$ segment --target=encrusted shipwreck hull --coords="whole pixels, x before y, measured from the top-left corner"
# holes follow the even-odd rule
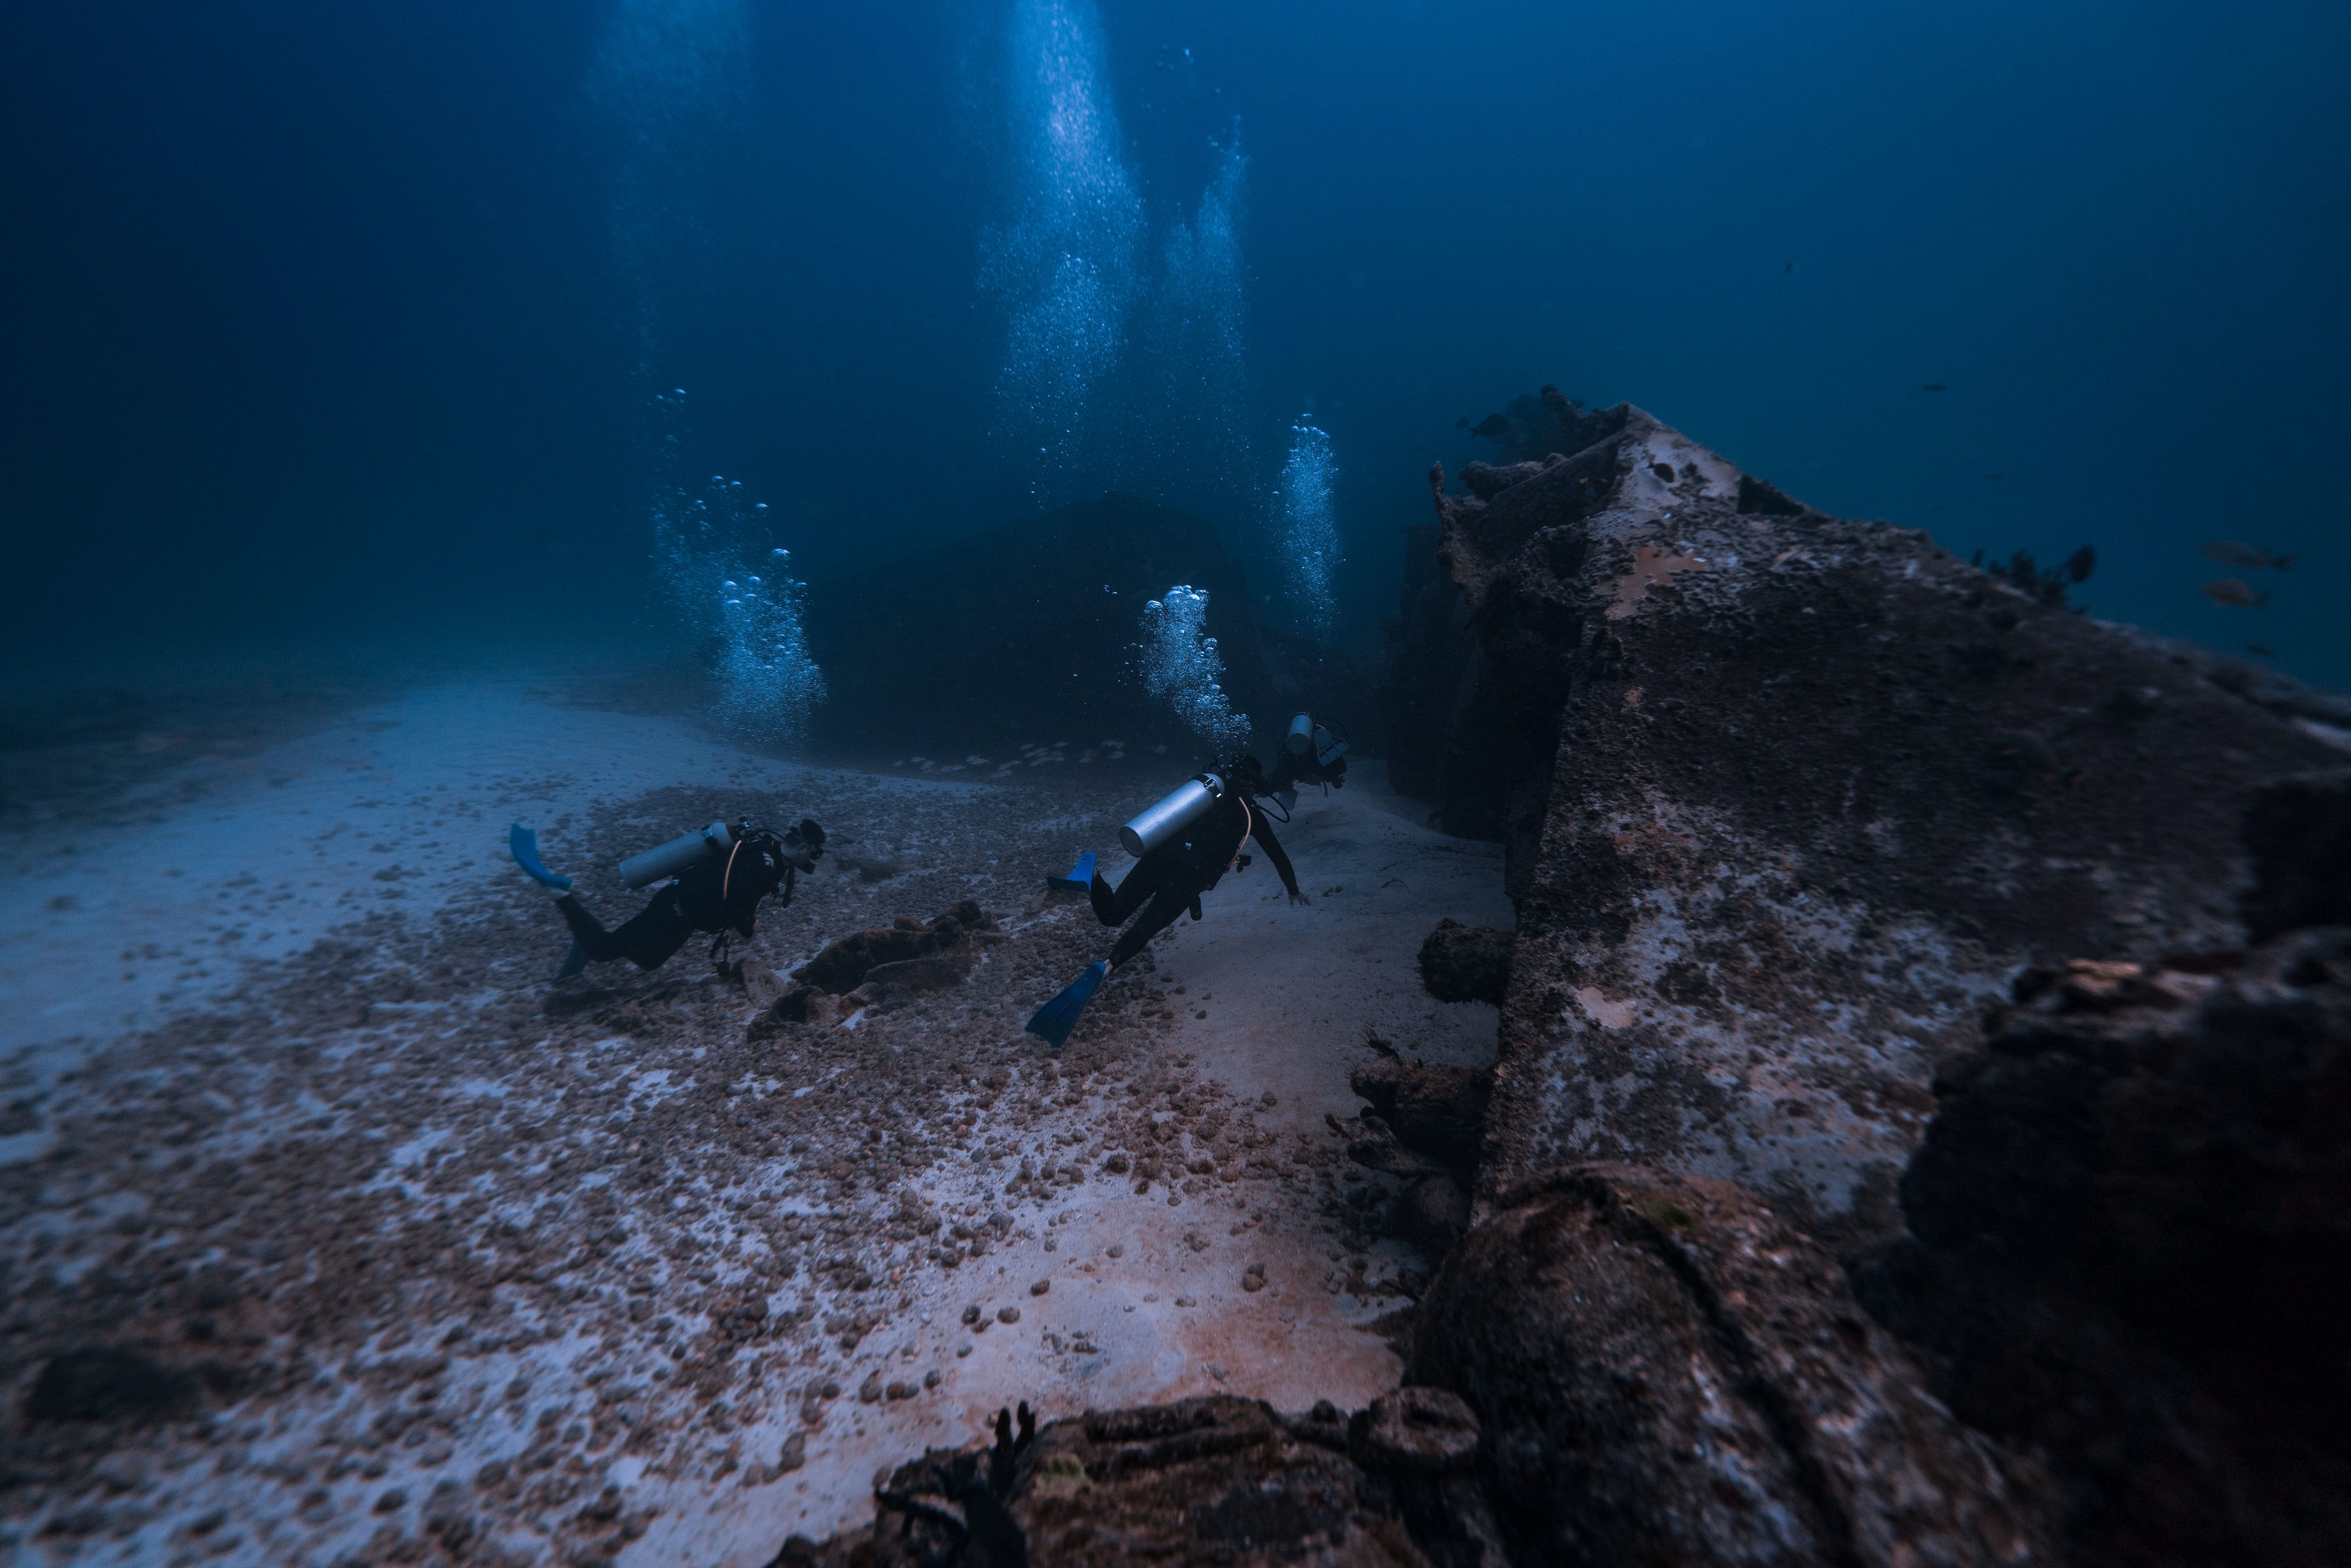
[[[1504,467],[1470,465],[1455,497],[1433,471],[1445,562],[1510,705],[1551,763],[1510,782],[1510,880],[1520,915],[1483,1179],[1489,1189],[1581,1160],[1622,1160],[1747,1186],[1847,1256],[1901,1229],[1895,1186],[1932,1112],[1936,1066],[1981,1045],[1978,1019],[2023,964],[2239,944],[2244,810],[2262,779],[2342,759],[2340,731],[2296,714],[2289,688],[2242,695],[2212,661],[2024,594],[1941,550],[1926,533],[1821,515],[1629,405],[1579,417],[1582,450]]]
[[[983,1490],[976,1450],[901,1469],[884,1492],[870,1562],[1419,1562],[1443,1568],[1650,1563],[2197,1567],[2351,1561],[2343,1360],[2330,1309],[2351,1286],[2351,704],[2067,609],[1950,558],[1922,533],[1823,516],[1628,406],[1589,413],[1549,390],[1512,405],[1514,465],[1432,474],[1447,586],[1421,570],[1407,581],[1384,697],[1398,779],[1429,792],[1451,829],[1504,838],[1516,934],[1439,924],[1419,955],[1432,998],[1502,1004],[1494,1073],[1393,1059],[1357,1071],[1348,1157],[1396,1185],[1387,1224],[1437,1266],[1417,1309],[1403,1388],[1343,1421],[1221,1399],[1065,1419],[1016,1446],[1005,1427]],[[847,1539],[778,1559],[806,1568],[860,1561]]]

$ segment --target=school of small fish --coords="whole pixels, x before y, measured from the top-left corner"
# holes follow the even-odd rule
[[[2200,545],[2199,554],[2219,563],[2245,570],[2288,570],[2296,557],[2234,540],[2212,540]],[[2219,606],[2257,609],[2267,603],[2272,595],[2237,577],[2226,577],[2205,582],[2200,591]],[[2276,657],[2274,651],[2262,644],[2246,643],[2247,650],[2265,658]]]

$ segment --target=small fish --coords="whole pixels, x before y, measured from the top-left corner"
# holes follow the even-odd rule
[[[1463,430],[1469,429],[1470,423],[1466,414],[1458,418],[1456,429]]]
[[[2263,659],[2275,659],[2278,655],[2274,649],[2263,643],[2253,642],[2247,642],[2242,645],[2247,652]]]
[[[2256,570],[2269,568],[2283,570],[2289,569],[2295,557],[2292,555],[2280,555],[2237,541],[2220,540],[2204,543],[2199,552],[2207,558],[2226,565]]]
[[[2254,589],[2241,580],[2233,578],[2225,578],[2204,583],[2201,591],[2210,599],[2219,605],[2257,608],[2266,603],[2269,595]]]
[[[1952,390],[1941,382],[1929,382],[1924,386],[1919,388],[1919,392],[1948,392]]]
[[[1471,430],[1471,434],[1479,437],[1495,438],[1506,434],[1510,428],[1510,422],[1503,416],[1497,413],[1489,416]]]
[[[2096,553],[2094,547],[2085,544],[2067,558],[2064,567],[2068,580],[2075,585],[2085,581],[2093,575],[2096,562]]]
[[[1798,269],[1798,263],[1796,259],[1792,258],[1786,262],[1782,271],[1788,275],[1793,275]]]

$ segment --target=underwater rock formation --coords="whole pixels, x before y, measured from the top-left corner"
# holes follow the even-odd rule
[[[1424,943],[1417,958],[1426,990],[1438,1000],[1451,1002],[1482,1001],[1499,1006],[1507,993],[1513,934],[1488,928],[1468,927],[1445,917]]]
[[[1980,1429],[2043,1453],[2068,1490],[2075,1562],[2196,1564],[2342,1562],[2351,1547],[2351,1371],[2341,1353],[2341,1306],[2351,1295],[2351,928],[2335,925],[2284,935],[2258,948],[2150,966],[2089,960],[2028,970],[1982,1054],[1959,1062],[1936,1081],[1938,1111],[1900,1186],[1910,1233],[1858,1272],[1870,1308],[1924,1350],[1945,1399]]]
[[[1830,1255],[1736,1186],[1595,1165],[1498,1191],[1422,1303],[1408,1379],[1459,1393],[1485,1426],[1478,1468],[1512,1563],[1734,1564],[1783,1563],[1991,1564],[2031,1561],[2043,1536],[2042,1508],[2028,1470],[2020,1488],[1991,1444],[1962,1428],[1926,1391],[1892,1339],[1860,1312]]]
[[[1404,562],[1397,615],[1382,622],[1388,669],[1374,697],[1386,725],[1390,784],[1399,794],[1436,804],[1435,821],[1450,834],[1499,841],[1513,813],[1528,823],[1541,815],[1541,799],[1527,792],[1549,776],[1556,706],[1541,690],[1522,691],[1499,675],[1480,647],[1462,595],[1441,556],[1442,527],[1436,523],[1404,527]],[[1548,385],[1536,397],[1519,397],[1479,429],[1508,463],[1579,452],[1608,433],[1609,413],[1592,413]]]
[[[1205,631],[1218,640],[1227,696],[1243,715],[1272,712],[1245,577],[1206,520],[1132,497],[1109,496],[934,546],[883,568],[826,583],[806,604],[809,650],[827,670],[831,698],[813,717],[817,744],[853,754],[898,756],[914,748],[943,757],[977,749],[999,758],[1008,745],[1067,741],[1084,747],[1115,737],[1131,749],[1165,744],[1173,757],[1188,760],[1201,746],[1165,704],[1149,697],[1136,674],[1136,629],[1144,603],[1180,581],[1208,591]]]
[[[1384,1058],[1350,1073],[1350,1089],[1368,1103],[1360,1119],[1383,1124],[1405,1149],[1467,1179],[1477,1165],[1492,1083],[1490,1070],[1437,1066]]]
[[[848,994],[871,980],[908,984],[914,988],[927,988],[944,970],[921,971],[918,966],[950,961],[961,965],[952,977],[958,979],[976,956],[975,935],[998,930],[997,922],[984,913],[976,902],[967,900],[926,922],[902,915],[890,927],[867,930],[834,940],[792,973],[791,979],[834,996]]]
[[[1951,558],[1922,532],[1826,517],[1627,405],[1565,421],[1593,440],[1573,455],[1463,472],[1467,495],[1437,494],[1444,557],[1498,688],[1541,740],[1542,764],[1516,779],[1503,836],[1518,921],[1484,1179],[1500,1186],[1583,1159],[1623,1160],[1741,1183],[1848,1256],[1901,1230],[1894,1184],[1925,1127],[1937,1066],[1980,1049],[1978,1016],[2021,964],[2081,956],[2128,958],[2241,939],[2236,899],[2249,876],[2239,821],[2263,779],[2340,759],[2328,726],[2239,692],[2161,642],[2043,604]]]
[[[1441,1262],[1469,1225],[1470,1199],[1492,1081],[1491,1070],[1426,1065],[1388,1057],[1358,1069],[1350,1075],[1350,1089],[1367,1103],[1351,1123],[1331,1119],[1333,1129],[1348,1139],[1347,1154],[1354,1163],[1402,1179],[1406,1185],[1384,1211],[1385,1230],[1416,1247],[1432,1263]]]
[[[1348,1417],[1325,1401],[1305,1416],[1282,1416],[1261,1402],[1219,1396],[1139,1408],[1098,1411],[1051,1423],[1014,1443],[1003,1423],[996,1449],[937,1451],[896,1469],[878,1489],[875,1527],[820,1544],[794,1539],[774,1560],[774,1568],[911,1568],[914,1565],[1217,1563],[1244,1568],[1308,1562],[1337,1568],[1504,1563],[1472,1465],[1479,1436],[1475,1417],[1458,1398],[1433,1389],[1404,1389]]]

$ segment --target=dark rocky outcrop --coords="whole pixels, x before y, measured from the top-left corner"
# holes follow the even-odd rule
[[[2008,1563],[2032,1561],[2043,1538],[2043,1506],[2029,1471],[2021,1486],[1991,1444],[1966,1430],[1929,1396],[1893,1340],[1861,1312],[1827,1252],[1733,1186],[1599,1165],[1498,1190],[1422,1303],[1408,1379],[1458,1393],[1484,1425],[1478,1468],[1513,1563]]]
[[[1448,750],[1466,731],[1457,724],[1457,716],[1476,703],[1482,662],[1458,591],[1438,559],[1439,527],[1425,523],[1404,527],[1404,569],[1397,616],[1382,622],[1388,667],[1374,695],[1386,735],[1389,785],[1399,795],[1440,803],[1440,815],[1460,819],[1449,831],[1463,833],[1495,809],[1486,805],[1455,804],[1447,788]]]
[[[1425,988],[1438,1000],[1449,1002],[1482,1001],[1500,1005],[1507,988],[1513,934],[1484,927],[1469,927],[1445,917],[1425,942],[1417,957]]]
[[[861,932],[833,941],[789,976],[760,969],[741,974],[747,994],[761,1009],[747,1028],[747,1038],[754,1042],[775,1039],[788,1025],[826,1025],[858,1008],[877,1004],[895,1007],[909,993],[942,989],[962,983],[978,960],[983,945],[1006,940],[995,919],[967,899],[925,923],[910,916],[898,916],[892,925]]]
[[[2245,818],[2246,847],[2254,865],[2254,883],[2243,900],[2244,919],[2253,938],[2262,940],[2297,927],[2351,924],[2351,770],[2336,770],[2276,780],[2261,790]]]
[[[2069,1489],[2076,1561],[2086,1563],[2309,1564],[2351,1561],[2351,1374],[2339,1329],[2351,1290],[2351,927],[2289,934],[2252,951],[2151,966],[2090,960],[2028,971],[1981,1054],[1954,1064],[1936,1081],[1938,1111],[1900,1186],[1910,1233],[1858,1271],[1872,1309],[1923,1349],[1952,1408],[1981,1429],[2043,1452]]]
[[[185,1371],[166,1365],[139,1350],[102,1346],[77,1348],[54,1356],[40,1369],[26,1398],[23,1414],[29,1422],[108,1422],[153,1420],[185,1410],[195,1399],[196,1379]]]
[[[918,990],[960,980],[977,956],[976,933],[995,931],[998,924],[973,901],[966,900],[925,923],[910,916],[898,916],[892,926],[864,931],[834,940],[790,975],[791,979],[831,995],[846,995],[870,980],[903,984]]]
[[[1056,1420],[1017,1443],[1003,1427],[997,1448],[935,1452],[896,1470],[883,1484],[875,1528],[820,1545],[796,1541],[775,1560],[779,1568],[910,1568],[937,1565],[1220,1563],[1243,1568],[1310,1562],[1335,1568],[1497,1568],[1503,1563],[1471,1460],[1479,1440],[1475,1417],[1458,1399],[1437,1391],[1405,1389],[1347,1419],[1326,1403],[1304,1416],[1283,1416],[1261,1402],[1218,1396]]]
[[[1352,1123],[1332,1118],[1332,1125],[1346,1138],[1348,1156],[1357,1164],[1401,1179],[1405,1185],[1385,1209],[1385,1230],[1413,1245],[1432,1261],[1441,1260],[1467,1228],[1470,1217],[1470,1195],[1492,1082],[1490,1070],[1430,1066],[1387,1056],[1351,1073],[1350,1086],[1367,1103]]]
[[[1374,695],[1387,731],[1389,783],[1397,794],[1435,803],[1435,824],[1456,835],[1499,841],[1515,827],[1522,836],[1541,821],[1541,792],[1557,737],[1556,707],[1543,693],[1524,691],[1481,647],[1468,603],[1443,555],[1441,525],[1406,525],[1398,614],[1382,624],[1388,672]],[[1613,433],[1623,411],[1590,412],[1548,385],[1536,396],[1520,396],[1479,428],[1506,465],[1577,452]],[[1471,465],[1479,476],[1494,471],[1490,465]]]
[[[1921,532],[1824,517],[1631,407],[1559,419],[1580,450],[1463,472],[1464,495],[1437,494],[1444,559],[1503,697],[1557,744],[1516,779],[1503,836],[1518,919],[1484,1180],[1504,1184],[1583,1159],[1618,1159],[1740,1182],[1849,1256],[1900,1231],[1894,1186],[1931,1112],[1935,1067],[1981,1048],[1977,1019],[2021,964],[2081,956],[2126,959],[2243,938],[2236,901],[2250,879],[2238,823],[2263,780],[2341,761],[2324,699],[2241,681],[2209,658],[2048,605],[1951,558]]]
[[[825,583],[807,597],[806,636],[831,690],[814,719],[813,743],[835,752],[894,758],[914,750],[955,759],[972,750],[1001,758],[1008,744],[1092,746],[1108,738],[1189,758],[1198,744],[1165,703],[1148,696],[1134,672],[1144,602],[1184,582],[1208,591],[1207,627],[1226,663],[1225,686],[1237,710],[1270,724],[1277,701],[1257,634],[1246,579],[1206,520],[1132,497],[1111,495],[931,547],[882,568]]]
[[[1350,1073],[1350,1089],[1367,1103],[1363,1120],[1379,1122],[1404,1148],[1464,1178],[1476,1167],[1492,1083],[1491,1071],[1428,1065],[1384,1057]]]

